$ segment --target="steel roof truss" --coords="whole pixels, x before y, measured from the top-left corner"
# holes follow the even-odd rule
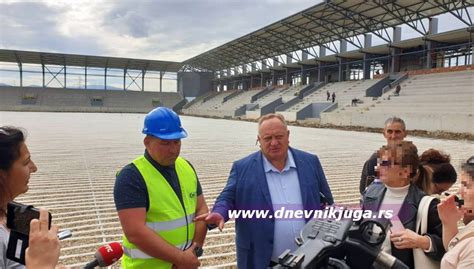
[[[302,24],[303,29],[292,24],[293,23],[286,22],[281,23],[288,26],[294,27],[294,31],[299,33],[304,36],[305,36],[306,39],[304,40],[308,45],[305,44],[304,49],[318,45],[319,45],[319,42],[315,42],[313,41],[315,36],[319,35],[323,35],[325,38],[329,38],[330,36],[327,35],[314,32],[313,30],[307,27],[306,27],[310,22],[307,23],[303,26]],[[314,34],[313,36],[307,34],[305,31],[308,31]],[[317,53],[316,55],[310,54],[314,57],[317,57]]]
[[[270,37],[265,37],[260,35],[255,38],[261,39],[257,41],[263,42],[258,45],[265,45],[265,47],[269,50],[270,54],[271,55],[267,57],[272,57],[280,54],[284,54],[285,52],[285,50],[280,48],[280,46],[286,48],[285,45],[286,42],[279,39],[278,38],[275,40],[270,39]],[[277,46],[272,45],[270,44],[277,43]]]
[[[248,50],[252,50],[253,52],[253,48],[247,47],[249,46],[242,47],[238,47],[237,44],[230,44],[231,49],[232,48],[234,48],[237,50],[239,55],[244,55],[247,57],[244,61],[242,57],[232,57],[235,59],[245,63],[245,61],[251,61],[255,59],[255,57],[247,52]]]
[[[426,16],[420,16],[420,11],[424,4],[422,4],[415,10],[410,9],[410,6],[404,7],[395,2],[387,2],[383,0],[376,0],[373,2],[380,7],[388,12],[391,12],[395,17],[397,19],[402,23],[407,25],[422,35],[427,35],[428,31],[425,27],[422,21],[423,17],[428,17]],[[421,31],[418,27],[419,22],[421,24],[423,31]],[[400,13],[403,10],[405,14]],[[390,6],[391,8],[387,7]]]
[[[350,27],[346,24],[338,24],[326,18],[333,16],[334,15],[339,15],[340,12],[335,10],[331,8],[326,8],[321,15],[322,16],[315,16],[313,11],[313,14],[305,13],[310,15],[313,23],[317,24],[318,26],[323,28],[332,32],[341,39],[345,39],[353,35],[356,36],[362,34],[364,34],[364,32],[356,28]],[[349,33],[346,31],[341,30],[341,33],[340,33],[329,28],[328,27],[329,24],[333,29],[342,29],[347,28],[351,31],[354,33]],[[359,48],[363,47],[360,43],[360,45],[352,44],[355,46]],[[345,21],[343,22],[348,21],[352,23],[353,23],[352,19],[347,20],[347,19],[342,20]],[[324,25],[318,22],[315,21],[320,20],[324,21]],[[333,11],[324,15],[325,11]],[[351,7],[357,6],[357,4],[352,6]],[[337,18],[338,21],[342,18]]]
[[[285,39],[288,37],[283,34],[275,31],[271,30],[272,33],[276,36],[281,38],[281,40],[282,40],[289,45],[290,45],[291,50],[295,51],[298,50],[304,49],[304,47],[301,47],[297,45],[296,46],[292,46],[292,43]],[[300,60],[296,58],[291,55],[290,57],[294,60],[298,61]]]
[[[473,22],[467,9],[467,7],[470,5],[466,5],[466,1],[448,1],[448,3],[444,3],[446,2],[444,1],[435,0],[435,1],[441,8],[450,13],[468,26],[474,25],[473,24]],[[467,16],[469,21],[467,21],[463,18],[463,14],[464,12]],[[456,5],[461,5],[460,7]]]
[[[362,46],[363,45],[354,43],[352,40],[348,39],[347,40],[348,35],[344,36],[343,34],[336,31],[327,27],[327,26],[317,21],[318,19],[321,20],[321,18],[318,18],[314,16],[311,14],[301,14],[311,20],[313,21],[311,22],[318,25],[318,26],[323,28],[335,35],[339,37],[340,39],[344,39],[345,40],[353,45],[358,48],[362,48]],[[332,24],[330,22],[326,21],[324,21],[328,24]],[[338,27],[342,29],[342,26],[338,26]],[[321,46],[322,46],[322,44],[318,44]],[[324,42],[327,43],[327,42],[328,41]]]
[[[383,35],[376,32],[381,29],[388,28],[390,27],[382,21],[378,22],[372,18],[366,16],[359,12],[353,11],[330,2],[328,2],[328,6],[338,11],[345,17],[351,21],[351,22],[359,25],[367,31],[372,32],[379,37],[385,41],[391,44],[391,39],[386,39]],[[377,27],[380,23],[382,27]],[[362,6],[363,2],[362,3],[357,6]],[[358,17],[361,17],[360,21]],[[368,11],[367,9],[363,12]]]
[[[255,44],[259,44],[256,47],[259,54],[263,54],[261,58],[255,60],[261,60],[273,57],[279,54],[283,54],[275,47],[269,46],[268,43],[269,41],[272,42],[271,40],[267,40],[266,38],[258,36],[250,38],[255,40],[251,40],[249,43],[245,43],[250,46],[249,47],[254,45]]]

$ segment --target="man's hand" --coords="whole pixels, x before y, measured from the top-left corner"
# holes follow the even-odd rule
[[[29,246],[26,250],[26,268],[39,269],[50,269],[55,268],[59,258],[60,248],[59,240],[57,236],[58,228],[56,225],[51,225],[51,229],[48,229],[49,223],[49,216],[47,211],[43,209],[40,209],[40,215],[39,219],[33,219],[30,224],[29,242]]]
[[[218,230],[222,231],[224,227],[224,219],[219,213],[211,212],[213,213],[209,213],[203,214],[198,216],[193,219],[194,222],[201,221],[205,221],[207,225],[208,224],[215,225],[220,229]]]
[[[195,254],[195,250],[194,250],[197,246],[198,245],[194,242],[191,247],[187,249],[181,253],[180,262],[177,264],[173,265],[173,269],[192,269],[197,268],[201,265],[196,255]]]

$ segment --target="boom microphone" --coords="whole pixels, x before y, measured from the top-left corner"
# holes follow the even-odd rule
[[[120,259],[123,254],[123,249],[121,244],[117,242],[113,242],[106,245],[100,247],[95,254],[95,259],[87,264],[85,265],[84,269],[89,269],[97,267],[95,266],[105,267],[111,265],[115,262]]]

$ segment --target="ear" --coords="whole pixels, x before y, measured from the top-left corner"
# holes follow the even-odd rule
[[[145,136],[144,140],[143,141],[144,144],[146,148],[149,147],[149,146],[151,142],[151,140],[149,136]]]

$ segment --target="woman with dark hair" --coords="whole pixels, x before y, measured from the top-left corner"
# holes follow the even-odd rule
[[[442,268],[452,269],[463,269],[474,268],[474,179],[474,156],[471,156],[461,167],[461,180],[460,195],[464,201],[464,205],[459,205],[459,202],[456,202],[456,196],[452,195],[438,205],[438,210],[443,226],[443,244],[448,251],[443,258],[441,264]],[[462,219],[466,226],[460,231],[458,229],[458,221]]]
[[[19,195],[27,191],[30,174],[36,172],[37,168],[30,155],[28,148],[25,143],[25,135],[23,131],[17,128],[11,127],[0,127],[0,268],[24,268],[24,266],[6,258],[6,253],[8,242],[10,232],[6,226],[6,210],[8,202],[12,201]],[[44,210],[40,210],[40,220],[32,220],[30,230],[30,245],[26,253],[26,258],[27,268],[54,268],[59,256],[59,241],[56,235],[58,229],[55,225],[51,225],[51,230],[44,229],[47,225],[47,212]]]
[[[424,192],[430,195],[433,194],[440,194],[446,191],[456,182],[457,178],[457,174],[454,168],[450,163],[450,157],[449,155],[435,149],[427,149],[420,157],[420,167],[419,175],[413,183],[418,187]]]
[[[386,210],[391,210],[393,215],[391,228],[382,244],[382,250],[394,256],[411,268],[415,268],[414,252],[420,253],[420,249],[426,256],[422,255],[424,259],[428,258],[435,261],[440,261],[445,251],[441,240],[442,232],[441,222],[438,216],[436,205],[440,202],[436,199],[432,200],[428,208],[426,233],[418,235],[416,227],[418,209],[422,198],[427,195],[423,192],[412,183],[416,178],[418,174],[419,160],[417,149],[410,141],[397,141],[382,147],[378,152],[378,160],[377,169],[379,173],[382,184],[371,184],[367,189],[363,196],[362,205],[363,209],[375,211]]]

